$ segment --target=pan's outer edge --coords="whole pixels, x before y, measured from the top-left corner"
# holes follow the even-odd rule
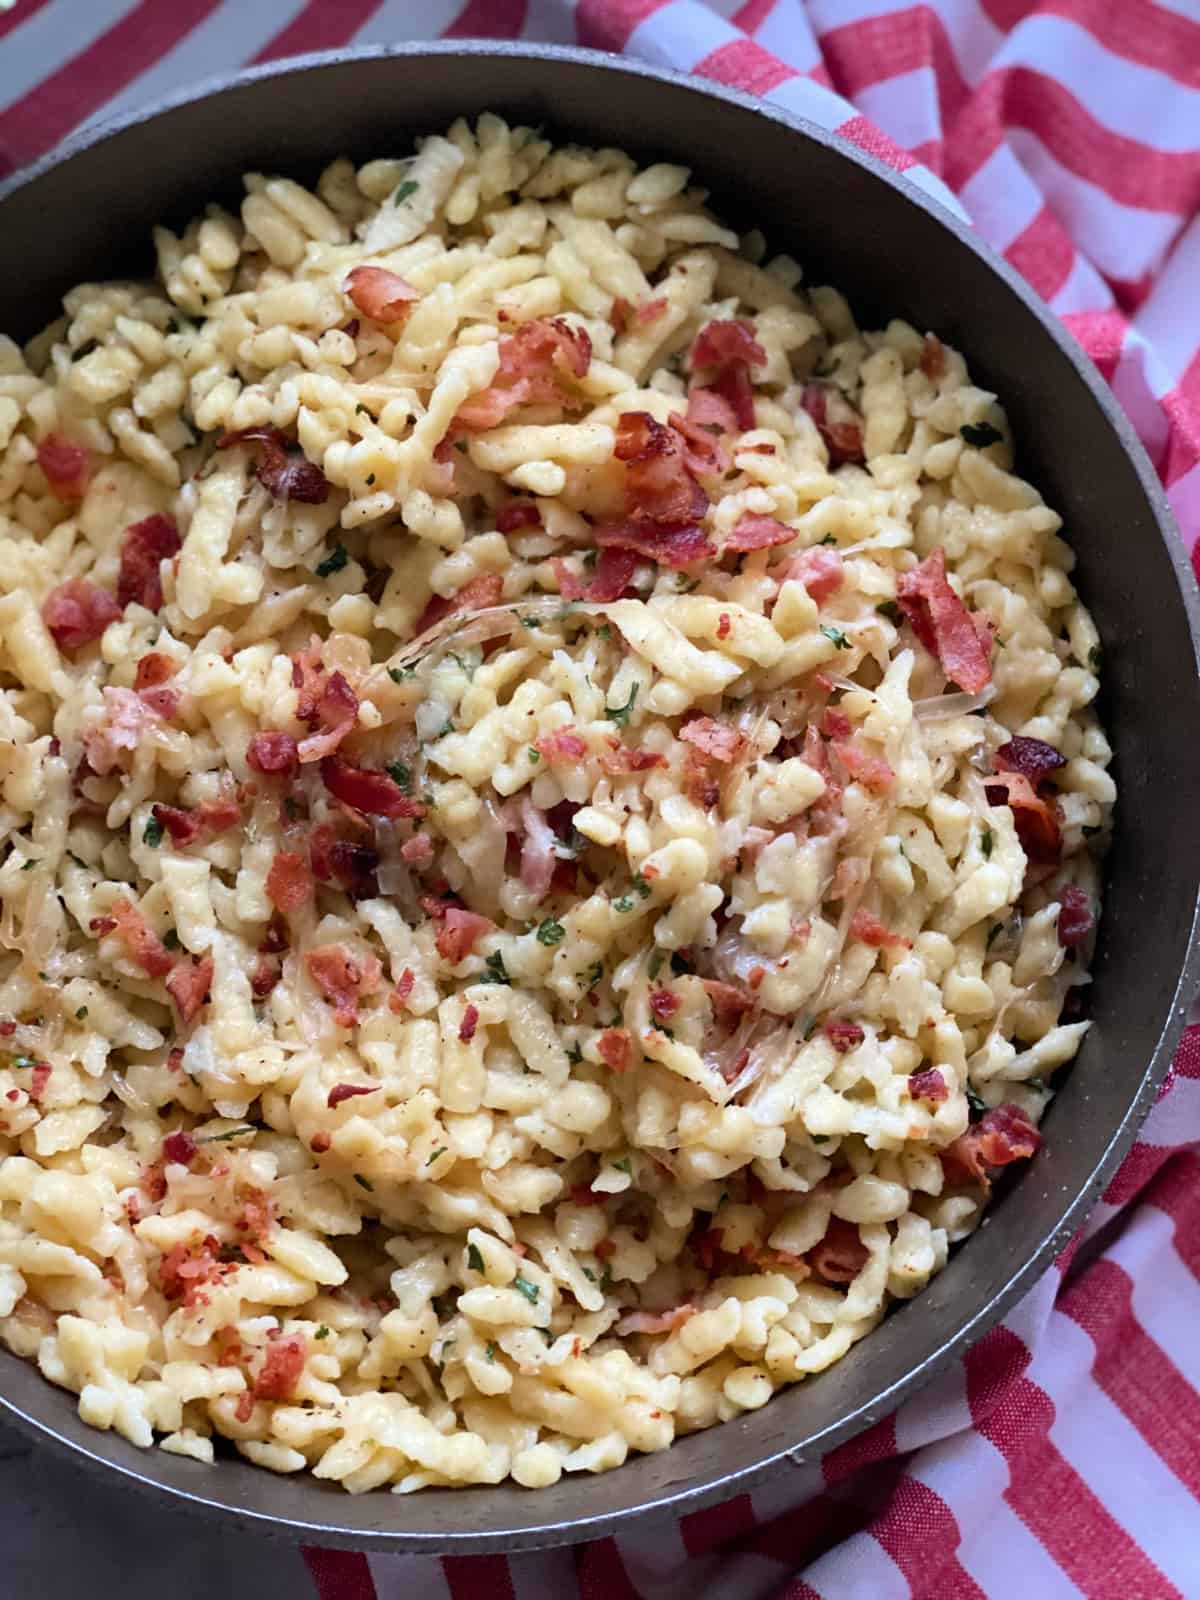
[[[211,78],[72,136],[54,152],[0,184],[0,203],[79,153],[173,109],[234,88],[348,61],[469,56],[571,63],[637,79],[668,84],[723,101],[792,130],[872,174],[953,235],[1005,283],[1073,368],[1131,462],[1171,561],[1191,635],[1195,665],[1200,666],[1200,595],[1163,489],[1130,422],[1082,350],[1022,278],[952,212],[870,154],[794,114],[730,87],[586,49],[483,41],[439,41],[321,52]],[[451,1534],[369,1531],[336,1522],[316,1522],[240,1508],[158,1481],[151,1471],[156,1455],[147,1453],[145,1471],[108,1458],[100,1450],[110,1436],[97,1434],[95,1448],[68,1438],[0,1393],[0,1406],[12,1419],[53,1447],[150,1493],[169,1496],[176,1507],[223,1520],[235,1515],[259,1533],[359,1549],[470,1553],[530,1549],[608,1535],[627,1526],[636,1517],[693,1510],[753,1486],[800,1451],[777,1450],[747,1468],[663,1493],[648,1505],[629,1506],[612,1513],[500,1532],[464,1528]],[[932,1352],[873,1401],[812,1435],[802,1455],[806,1462],[871,1425],[926,1382],[998,1322],[1038,1278],[1075,1232],[1113,1175],[1155,1099],[1187,1019],[1189,1003],[1200,982],[1200,908],[1193,897],[1187,949],[1171,1007],[1138,1088],[1087,1181],[1070,1202],[1057,1227],[991,1299],[942,1347]],[[474,1496],[464,1496],[464,1510],[475,1510]]]

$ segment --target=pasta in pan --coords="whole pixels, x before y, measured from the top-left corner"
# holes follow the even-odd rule
[[[804,286],[800,264],[722,226],[684,168],[569,146],[486,115],[423,141],[412,158],[329,165],[314,188],[250,173],[239,217],[212,206],[179,235],[156,229],[157,278],[75,288],[60,320],[24,349],[0,340],[0,1338],[76,1394],[87,1422],[207,1462],[220,1436],[255,1464],[370,1489],[500,1482],[542,1487],[762,1406],[775,1390],[829,1366],[934,1274],[978,1221],[1000,1169],[1035,1155],[1054,1074],[1076,1054],[1113,784],[1096,715],[1099,636],[1073,587],[1060,518],[1015,472],[1005,412],[953,349],[899,321],[865,333],[835,289]]]

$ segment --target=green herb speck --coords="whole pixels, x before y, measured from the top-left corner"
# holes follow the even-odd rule
[[[632,687],[627,701],[624,706],[614,707],[606,707],[605,713],[607,718],[615,722],[618,726],[627,727],[637,696],[639,686],[636,682]]]
[[[1088,653],[1087,661],[1090,670],[1094,673],[1098,673],[1101,667],[1102,653],[1099,646],[1092,646]]]
[[[537,941],[544,946],[550,948],[554,947],[561,943],[565,937],[566,931],[562,923],[553,918],[547,918],[542,921],[537,930],[536,935]]]
[[[506,970],[501,951],[494,951],[485,959],[485,970],[481,977],[482,982],[497,984],[510,984],[511,980]]]
[[[206,1136],[197,1140],[197,1143],[227,1142],[235,1138],[248,1134],[254,1134],[258,1131],[253,1125],[245,1125],[214,1135]]]
[[[991,830],[985,828],[982,833],[981,838],[981,850],[985,860],[989,860],[992,854],[994,842],[994,837]]]
[[[648,968],[648,975],[651,981],[656,979],[662,967],[665,957],[663,951],[657,950],[651,959]]]
[[[39,858],[34,858],[30,857],[22,865],[20,871],[27,872],[33,869],[37,864]],[[159,836],[161,839],[161,825],[159,828]]]
[[[438,1147],[429,1156],[425,1164],[427,1166],[431,1165],[438,1160],[439,1157],[448,1152],[448,1147]]]
[[[415,665],[396,668],[388,668],[388,676],[395,683],[400,684],[411,678],[415,675],[416,669]]]
[[[373,1186],[371,1182],[361,1175],[355,1174],[354,1181],[369,1192],[373,1192]]]
[[[397,207],[402,204],[418,191],[420,185],[416,180],[408,179],[401,182],[393,193],[392,204]]]
[[[629,913],[634,907],[634,901],[631,895],[624,895],[613,902],[613,909],[619,913]]]
[[[344,569],[348,563],[349,557],[346,547],[339,542],[325,559],[318,564],[315,569],[315,575],[320,578],[326,578]]]
[[[631,1158],[625,1157],[611,1163],[615,1169],[629,1176],[632,1176],[632,1167]]]
[[[851,648],[850,641],[842,630],[830,625],[822,625],[818,630],[834,645],[837,650],[847,650]]]
[[[331,1330],[327,1325],[323,1324],[319,1326],[314,1336],[314,1340],[323,1340],[329,1337]]]
[[[157,848],[161,845],[164,835],[164,825],[156,818],[152,817],[147,823],[143,832],[143,843],[153,848]]]
[[[484,1270],[484,1263],[482,1255],[478,1247],[473,1243],[469,1243],[467,1254],[468,1267],[473,1271],[482,1274]]]
[[[496,1356],[497,1344],[493,1341],[489,1341],[486,1347],[486,1358],[489,1363],[494,1363]]]
[[[86,1019],[88,1015],[88,1008],[86,1005],[78,1008],[75,1013],[75,1019],[81,1021]]]
[[[539,1287],[518,1274],[513,1281],[513,1287],[519,1292],[532,1304],[536,1304],[541,1296]]]
[[[976,448],[983,449],[1000,441],[1003,437],[1002,433],[987,421],[960,426],[959,433],[966,442]]]
[[[972,1086],[968,1084],[965,1089],[965,1093],[968,1103],[971,1120],[975,1121],[982,1117],[988,1109],[986,1103]]]
[[[386,770],[404,794],[411,793],[411,769],[405,764],[400,761],[387,764]]]
[[[539,763],[541,759],[540,752],[535,749],[532,745],[527,748],[527,756],[530,763],[535,765]]]

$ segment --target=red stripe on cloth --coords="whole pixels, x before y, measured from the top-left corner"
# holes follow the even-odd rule
[[[915,158],[892,140],[865,117],[857,116],[838,126],[835,131],[841,136],[901,173],[916,165]]]
[[[730,18],[731,24],[748,34],[753,34],[766,21],[780,0],[747,0]]]
[[[1046,300],[1050,300],[1066,281],[1076,258],[1076,252],[1069,235],[1049,207],[1043,206],[1030,224],[1003,252],[1006,258]]]
[[[504,1555],[477,1555],[441,1558],[443,1573],[452,1600],[513,1600],[514,1592],[508,1560]]]
[[[0,39],[31,18],[48,4],[50,0],[20,0],[11,11],[0,14]]]
[[[848,1477],[866,1465],[889,1459],[897,1454],[894,1414],[890,1414],[860,1434],[825,1455],[821,1464],[826,1483],[832,1485]]]
[[[1050,0],[979,0],[982,9],[999,30],[1010,32],[1031,13],[1056,15],[1081,24],[1102,45],[1125,59],[1153,68],[1193,87],[1200,86],[1200,28],[1176,11],[1138,0]]]
[[[449,38],[481,37],[511,39],[519,35],[524,24],[527,12],[527,0],[468,0],[456,19],[443,32],[442,37]]]
[[[1075,1321],[1092,1340],[1097,1352],[1093,1367],[1094,1378],[1153,1449],[1195,1497],[1200,1498],[1200,1397],[1153,1338],[1147,1335],[1132,1309],[1133,1284],[1127,1273],[1113,1261],[1098,1259],[1058,1301],[1058,1309]]]
[[[317,1591],[320,1600],[378,1600],[367,1557],[362,1553],[304,1546],[302,1553]]]
[[[262,47],[253,59],[257,62],[279,59],[292,55],[339,47],[347,43],[381,6],[384,0],[338,0],[334,6],[327,0],[310,0],[303,10],[286,26]]]
[[[1173,1062],[1176,1074],[1181,1077],[1189,1079],[1200,1079],[1200,1027],[1191,1027],[1185,1030]]]
[[[1166,1213],[1174,1222],[1174,1243],[1177,1252],[1194,1276],[1200,1279],[1200,1158],[1194,1152],[1178,1152],[1164,1166],[1145,1196],[1145,1201]]]
[[[692,72],[755,94],[766,94],[783,82],[797,76],[796,72],[749,38],[731,40],[710,53],[692,67]]]
[[[971,89],[960,73],[943,22],[930,6],[922,4],[837,26],[820,36],[821,50],[830,70],[834,88],[850,98],[874,84],[923,67],[934,68],[941,120],[944,127],[966,101]]]
[[[1114,310],[1066,314],[1062,320],[1093,361],[1106,381],[1111,383],[1119,361],[1128,324],[1122,314]]]
[[[757,1527],[741,1546],[744,1551],[775,1560],[794,1568],[807,1566],[831,1548],[860,1531],[868,1519],[861,1509],[849,1502],[826,1494],[818,1494],[813,1499]]]
[[[1162,1147],[1143,1143],[1139,1139],[1130,1151],[1102,1197],[1105,1203],[1117,1207],[1125,1205],[1146,1186],[1172,1154],[1170,1150]]]
[[[741,1494],[726,1502],[680,1517],[679,1531],[689,1557],[701,1557],[754,1531],[756,1527],[756,1519],[750,1494]]]
[[[18,164],[28,162],[47,150],[152,65],[218,8],[221,0],[175,0],[167,7],[155,0],[145,0],[86,49],[68,61],[0,114],[0,144]]]
[[[616,1540],[612,1537],[587,1543],[577,1548],[575,1553],[576,1573],[579,1600],[640,1600],[639,1592],[631,1582]]]
[[[580,45],[617,51],[623,50],[630,36],[639,25],[669,0],[579,0],[575,15],[576,34]]]
[[[1025,1345],[1003,1325],[993,1331],[965,1357],[967,1393],[975,1426],[1007,1460],[1010,1481],[1003,1497],[1055,1561],[1086,1596],[1142,1596],[1165,1600],[1179,1593],[1095,1496],[1085,1481],[1053,1443],[1048,1434],[1055,1417],[1055,1404],[1043,1389],[1023,1375],[1008,1383],[997,1404],[976,1405],[976,1394],[992,1399],[994,1380],[990,1367],[997,1353],[1004,1359],[1005,1345],[1018,1346],[1021,1354],[1027,1356]]]
[[[979,1587],[958,1560],[957,1552],[962,1536],[955,1515],[936,1492],[918,1480],[902,1474],[885,1513],[872,1522],[868,1531],[880,1544],[910,1584],[914,1595],[936,1595],[938,1600],[987,1600],[986,1592]]]

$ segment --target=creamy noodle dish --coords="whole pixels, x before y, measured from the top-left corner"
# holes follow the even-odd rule
[[[332,163],[314,185],[249,173],[237,216],[213,205],[179,234],[157,228],[155,280],[83,284],[31,345],[0,341],[0,1338],[77,1398],[87,1423],[208,1463],[219,1438],[254,1463],[366,1490],[501,1482],[542,1488],[763,1406],[777,1389],[826,1368],[929,1280],[979,1221],[1001,1169],[1034,1157],[1056,1074],[1077,1052],[1114,784],[1096,715],[1099,635],[1074,590],[1059,516],[1018,476],[1004,410],[937,336],[899,321],[866,333],[835,288],[805,285],[802,264],[724,226],[683,167],[563,144],[485,114],[397,159]]]

